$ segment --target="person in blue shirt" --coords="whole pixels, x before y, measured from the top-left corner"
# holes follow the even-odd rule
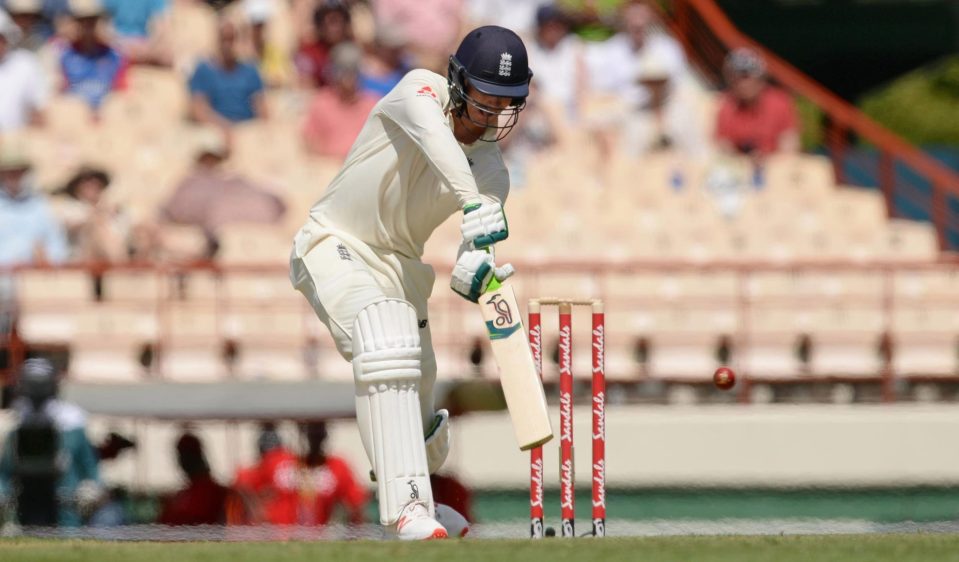
[[[237,31],[234,25],[227,21],[221,21],[218,31],[218,54],[213,58],[200,63],[189,80],[189,88],[191,95],[190,115],[196,122],[216,125],[224,129],[235,123],[267,117],[263,81],[255,65],[238,59],[236,48]]]
[[[131,63],[153,64],[161,66],[169,66],[172,62],[172,52],[168,45],[170,4],[169,0],[102,0],[103,6],[110,17],[112,26],[116,34],[116,43],[118,48]]]
[[[64,230],[55,218],[45,198],[31,188],[30,162],[13,141],[8,141],[0,145],[0,268],[37,263],[61,264],[68,256],[68,247]]]
[[[126,85],[126,77],[127,63],[120,53],[100,38],[97,25],[105,12],[100,0],[72,0],[70,4],[72,14],[78,25],[78,38],[66,48],[61,57],[61,66],[65,81],[65,92],[83,98],[94,110],[98,109],[110,91],[124,89]]]

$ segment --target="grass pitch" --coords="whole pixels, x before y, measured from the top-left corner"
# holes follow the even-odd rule
[[[748,562],[753,561],[800,562],[914,562],[959,562],[959,535],[942,534],[886,535],[669,537],[636,538],[517,540],[467,540],[424,543],[374,542],[198,543],[116,542],[61,540],[0,539],[0,560],[23,562],[81,562],[92,561],[153,562],[306,562],[327,561],[496,562],[519,561],[578,562],[595,560],[604,562],[635,561],[664,562]]]

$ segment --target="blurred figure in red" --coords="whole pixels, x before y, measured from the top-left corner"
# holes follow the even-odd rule
[[[343,42],[352,41],[353,37],[351,15],[347,6],[341,2],[332,1],[321,3],[316,9],[313,15],[312,37],[304,40],[299,46],[294,56],[294,63],[303,86],[310,87],[320,87],[328,84],[327,68],[330,63],[330,55],[333,48]]]
[[[368,498],[368,491],[358,483],[351,468],[345,460],[339,457],[327,454],[324,449],[324,444],[328,434],[325,423],[320,420],[303,424],[301,430],[307,443],[307,451],[302,460],[300,476],[300,523],[306,525],[324,525],[330,522],[337,507],[342,506],[346,512],[346,518],[349,523],[356,524],[364,522],[365,518],[364,513]]]
[[[187,479],[186,487],[175,494],[165,502],[156,523],[167,525],[189,525],[222,524],[224,520],[224,508],[228,490],[217,482],[213,478],[200,441],[197,436],[189,432],[184,432],[176,443],[176,450],[178,463]]]
[[[721,148],[728,152],[747,155],[758,161],[767,155],[777,152],[794,152],[799,150],[800,142],[798,114],[792,98],[784,91],[769,84],[767,80],[765,62],[757,52],[748,48],[740,48],[731,52],[726,58],[723,71],[729,89],[723,95],[717,115],[716,136]]]
[[[247,514],[243,522],[249,524],[259,524],[290,525],[298,523],[298,511],[297,472],[299,460],[294,453],[285,448],[273,423],[264,423],[257,444],[260,456],[259,462],[254,466],[238,471],[234,488],[245,500]]]
[[[341,43],[332,50],[328,70],[329,86],[319,89],[311,103],[303,129],[303,137],[306,147],[310,153],[321,156],[345,159],[368,117],[370,112],[377,102],[376,96],[360,89],[359,78],[359,67],[362,55],[360,48],[352,43]]]

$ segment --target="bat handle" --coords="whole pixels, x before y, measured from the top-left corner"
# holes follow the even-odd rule
[[[498,290],[502,285],[502,284],[494,275],[487,287],[487,292]]]

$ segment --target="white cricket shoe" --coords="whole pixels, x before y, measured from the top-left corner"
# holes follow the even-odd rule
[[[446,529],[449,537],[464,537],[469,533],[470,527],[469,523],[464,516],[449,506],[437,503],[435,509],[436,520]]]
[[[413,500],[403,508],[395,525],[396,536],[401,540],[424,540],[448,538],[449,534],[444,526],[430,516],[426,503],[418,500]]]

